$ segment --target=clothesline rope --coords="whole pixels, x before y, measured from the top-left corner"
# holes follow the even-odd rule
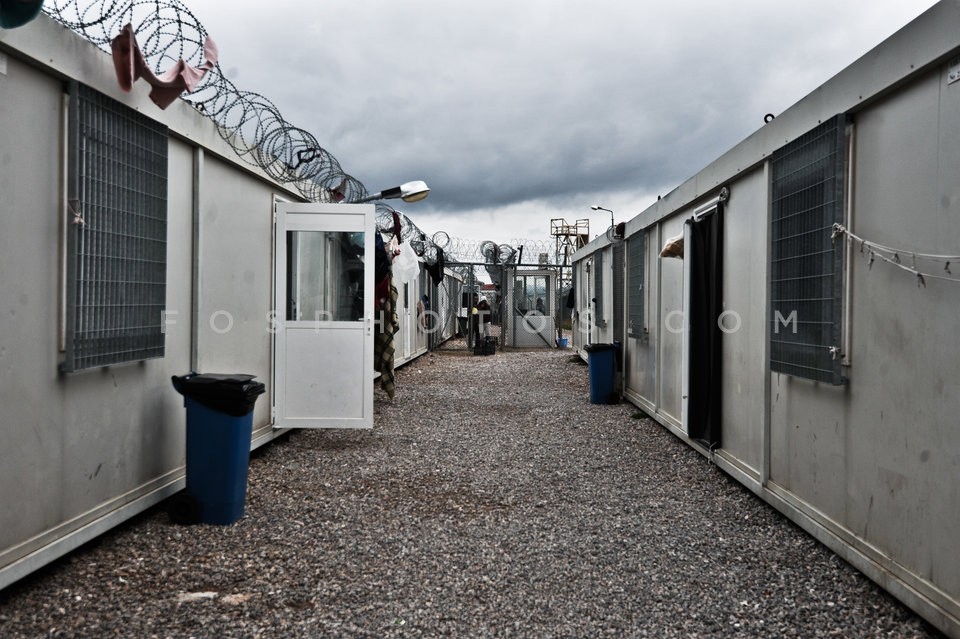
[[[834,242],[838,236],[845,235],[848,246],[857,241],[860,253],[865,255],[868,260],[868,268],[871,268],[875,260],[878,259],[910,273],[917,277],[918,287],[926,287],[926,279],[933,279],[960,283],[960,278],[954,277],[950,269],[951,263],[960,261],[960,255],[945,255],[929,254],[891,247],[864,239],[858,236],[841,224],[835,223],[833,227],[832,238]],[[916,264],[918,260],[944,263],[945,275],[921,271]],[[903,257],[910,258],[911,265],[904,264]]]

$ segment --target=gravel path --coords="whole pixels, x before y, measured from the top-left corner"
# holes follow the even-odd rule
[[[245,518],[231,526],[177,526],[157,507],[0,593],[0,637],[390,637],[394,636],[599,637],[933,637],[936,631],[653,421],[639,417],[630,405],[589,405],[587,368],[563,351],[499,353],[486,358],[442,350],[423,357],[398,371],[397,398],[391,403],[378,390],[373,431],[297,431],[253,453]]]

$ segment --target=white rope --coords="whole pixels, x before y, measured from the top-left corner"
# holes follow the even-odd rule
[[[848,244],[857,241],[860,247],[860,252],[865,254],[868,258],[868,268],[872,267],[875,258],[911,273],[918,278],[918,286],[926,287],[926,279],[934,279],[960,283],[960,278],[952,277],[950,266],[952,262],[960,262],[960,256],[933,255],[898,249],[866,240],[854,234],[841,224],[833,224],[833,239],[842,234],[846,236]],[[944,271],[949,275],[943,275],[921,272],[917,267],[917,259],[944,263]],[[910,256],[912,266],[903,263],[901,255]]]
[[[841,224],[837,223],[833,225],[834,231],[834,237],[839,231],[858,241],[875,249],[893,254],[904,254],[911,255],[917,258],[934,261],[947,262],[960,262],[960,255],[955,255],[951,256],[945,255],[926,254],[890,247],[874,242],[865,240],[859,237],[854,234]]]

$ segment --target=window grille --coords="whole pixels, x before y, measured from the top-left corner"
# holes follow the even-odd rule
[[[626,275],[625,268],[625,248],[622,241],[616,241],[613,246],[613,331],[614,339],[622,342],[624,337],[625,296],[624,297]]]
[[[601,327],[605,325],[605,321],[603,313],[603,255],[602,251],[597,251],[594,255],[594,261],[593,266],[594,270],[593,277],[594,290],[593,305],[593,316],[595,325]]]
[[[69,128],[69,203],[71,210],[68,226],[67,254],[65,358],[61,369],[71,371],[164,356],[164,317],[166,290],[167,168],[167,128],[80,83],[71,82]]]
[[[631,237],[628,241],[628,300],[629,318],[628,329],[631,335],[638,337],[643,335],[645,331],[644,313],[645,243],[645,232],[641,231]]]
[[[578,277],[577,273],[578,269],[575,264],[571,269],[571,273],[570,284],[572,292],[572,307],[570,307],[571,302],[569,297],[566,301],[568,306],[567,312],[570,314],[571,320],[575,317],[574,313],[578,312],[578,304],[580,303],[579,292],[577,289]]]
[[[771,285],[771,369],[775,372],[836,384],[842,384],[840,346],[841,340],[843,269],[843,242],[832,242],[833,223],[843,223],[846,164],[846,116],[838,115],[776,151],[772,156]]]

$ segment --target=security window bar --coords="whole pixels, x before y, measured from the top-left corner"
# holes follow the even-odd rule
[[[65,358],[61,369],[74,371],[164,356],[164,316],[166,292],[167,178],[167,128],[80,83],[70,82],[68,197],[70,206],[67,251]]]
[[[840,352],[842,321],[843,262],[843,242],[832,242],[833,223],[843,223],[846,164],[846,116],[838,115],[776,151],[772,156],[771,285],[771,371],[838,385],[843,383]]]
[[[577,271],[577,267],[572,267],[571,272],[570,283],[571,291],[567,294],[573,296],[566,299],[566,303],[567,307],[566,311],[571,320],[575,318],[578,311],[576,310],[579,302],[577,286],[578,282]]]
[[[626,274],[625,267],[625,247],[622,241],[618,241],[613,246],[613,331],[614,339],[622,342],[624,335],[625,299],[624,295]]]
[[[631,237],[628,241],[628,317],[628,328],[630,335],[637,337],[644,335],[645,331],[644,318],[644,288],[645,232],[641,231]]]
[[[603,255],[600,250],[595,253],[593,268],[594,268],[593,279],[594,288],[593,292],[594,296],[592,301],[593,305],[593,310],[594,324],[599,327],[603,327],[606,323],[603,313],[604,300],[603,299]]]

